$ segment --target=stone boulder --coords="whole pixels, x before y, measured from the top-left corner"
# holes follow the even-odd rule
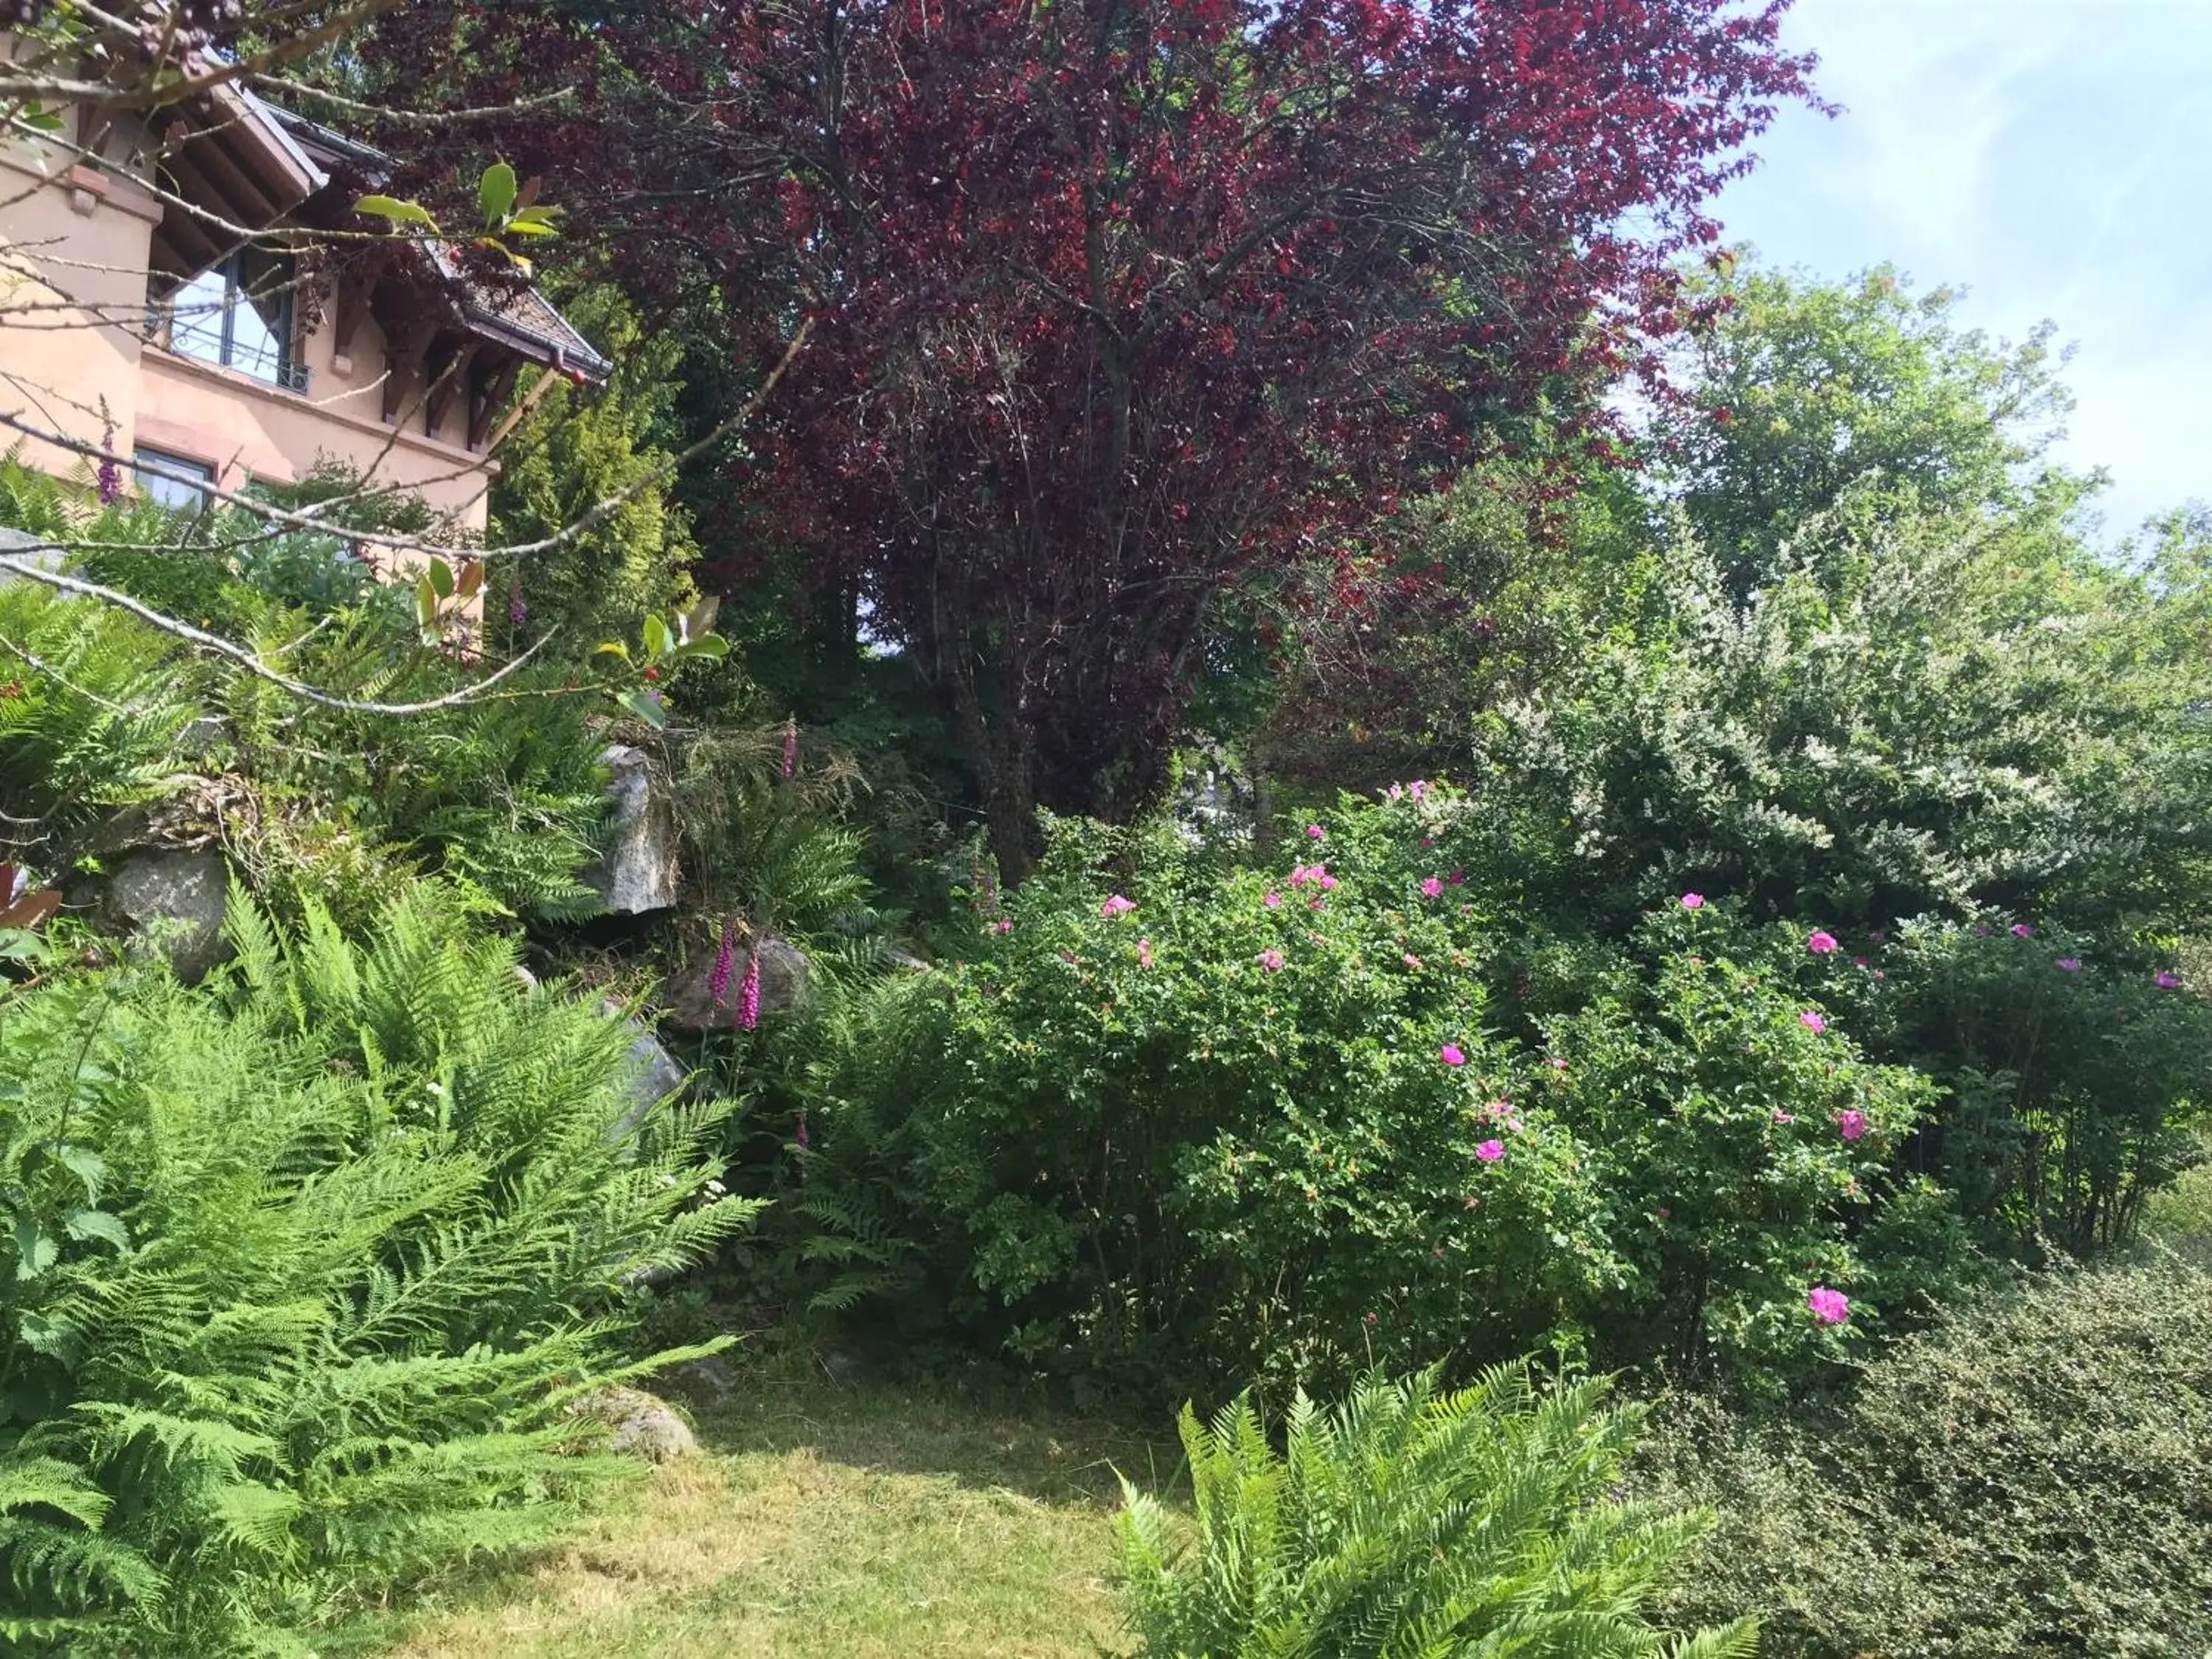
[[[715,1007],[712,993],[714,952],[702,953],[689,969],[669,981],[662,992],[661,1005],[666,1020],[678,1028],[694,1030],[738,1029],[740,1019],[740,994],[752,951],[758,951],[761,988],[760,1010],[763,1018],[796,1009],[805,1002],[811,988],[811,969],[805,955],[787,941],[769,933],[735,951],[725,1006]]]
[[[572,1415],[611,1425],[613,1431],[608,1444],[613,1451],[641,1457],[657,1464],[694,1453],[699,1449],[691,1430],[669,1407],[647,1392],[624,1387],[610,1387],[581,1397],[568,1408]]]
[[[640,915],[672,908],[678,902],[680,881],[677,818],[668,790],[644,752],[629,745],[611,745],[600,757],[611,772],[607,792],[611,804],[605,851],[599,867],[585,874],[584,882],[599,894],[606,914]]]
[[[11,527],[0,527],[0,552],[45,570],[59,572],[64,562],[64,550],[52,544],[47,538]],[[26,579],[12,569],[0,569],[0,584]]]
[[[229,886],[228,865],[219,849],[209,848],[198,851],[143,849],[125,854],[114,866],[107,894],[107,907],[115,917],[153,949],[164,952],[179,979],[195,984],[230,957],[232,949],[222,931]]]
[[[654,1036],[635,1021],[627,1022],[635,1036],[628,1053],[630,1103],[611,1133],[617,1141],[635,1129],[658,1105],[684,1087],[689,1073],[668,1053]]]

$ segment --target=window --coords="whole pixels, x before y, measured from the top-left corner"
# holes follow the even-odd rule
[[[206,505],[216,478],[214,467],[155,449],[138,446],[133,452],[134,480],[140,493],[157,504],[169,508],[196,511]]]
[[[292,262],[248,249],[239,252],[172,289],[155,304],[157,326],[166,325],[166,345],[180,356],[235,370],[269,385],[303,392],[306,382],[304,366],[296,362],[292,341],[294,267]]]

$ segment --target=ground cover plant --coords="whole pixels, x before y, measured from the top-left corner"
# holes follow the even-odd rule
[[[1847,1396],[1746,1423],[1691,1401],[1658,1407],[1662,1454],[1650,1491],[1720,1502],[1723,1522],[1686,1577],[1674,1613],[1686,1618],[1751,1609],[1762,1620],[1762,1651],[1784,1659],[1846,1659],[1874,1650],[1915,1659],[2106,1654],[2185,1656],[2212,1640],[2212,1569],[2203,1545],[2212,1523],[2212,1276],[2170,1256],[2133,1265],[2056,1273],[1956,1315],[1875,1359]]]

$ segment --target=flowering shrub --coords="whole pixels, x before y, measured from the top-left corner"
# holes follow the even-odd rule
[[[919,1208],[957,1265],[968,1317],[1000,1328],[1023,1352],[1115,1371],[1166,1367],[1187,1388],[1197,1371],[1240,1382],[1259,1369],[1341,1372],[1371,1351],[1405,1359],[1462,1346],[1503,1353],[1542,1334],[1556,1301],[1583,1302],[1615,1279],[1574,1147],[1539,1109],[1515,1109],[1518,1062],[1483,1036],[1483,928],[1472,904],[1422,895],[1423,854],[1405,817],[1368,805],[1317,825],[1289,871],[1226,870],[1163,832],[1131,833],[1058,823],[1044,862],[1002,916],[979,921],[975,958],[947,973],[901,1081],[921,1096],[907,1121]]]
[[[1006,904],[975,918],[973,952],[921,997],[874,1085],[832,1084],[818,1133],[817,1169],[854,1169],[851,1137],[873,1136],[959,1322],[1042,1363],[1187,1389],[1207,1381],[1344,1376],[1365,1365],[1498,1359],[1547,1341],[1623,1363],[1653,1358],[1765,1370],[1842,1352],[1912,1278],[1885,1277],[1885,1259],[1950,1248],[1937,1194],[1885,1168],[1933,1098],[1911,1073],[1868,1063],[1820,991],[1844,967],[1796,932],[1745,933],[1724,904],[1665,905],[1628,953],[1613,952],[1566,1005],[1499,1032],[1492,982],[1519,973],[1448,849],[1467,799],[1430,784],[1393,800],[1340,802],[1280,870],[1234,868],[1163,830],[1118,831],[1062,821],[1036,874]]]
[[[1544,1019],[1546,1046],[1561,1066],[1544,1070],[1537,1099],[1587,1147],[1587,1177],[1604,1195],[1609,1236],[1627,1274],[1623,1291],[1589,1316],[1608,1359],[1664,1355],[1680,1370],[1699,1370],[1713,1362],[1778,1367],[1830,1352],[1878,1314],[1884,1252],[1950,1254],[1940,1195],[1923,1177],[1892,1174],[1889,1155],[1935,1103],[1934,1088],[1911,1070],[1868,1062],[1843,1018],[1818,1010],[1837,974],[1829,935],[1784,926],[1757,931],[1738,926],[1725,905],[1662,905],[1638,933],[1621,972],[1581,1008]],[[1903,1233],[1875,1223],[1917,1218]]]
[[[2192,1130],[2212,1107],[2212,1008],[2170,970],[2137,952],[2119,957],[2081,934],[1994,918],[1974,923],[1910,922],[1865,939],[1852,970],[1839,975],[1833,995],[1853,1008],[1851,1021],[1885,1056],[1911,1064],[1942,1085],[1942,1104],[1903,1148],[1911,1164],[1937,1175],[1993,1240],[2022,1249],[2049,1243],[2077,1255],[2133,1237],[2149,1198],[2203,1155]]]

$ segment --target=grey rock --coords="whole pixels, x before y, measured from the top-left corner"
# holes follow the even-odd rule
[[[572,1415],[611,1425],[611,1449],[617,1452],[639,1456],[656,1464],[696,1452],[698,1444],[690,1429],[670,1407],[649,1394],[623,1387],[611,1387],[584,1396],[569,1407]]]
[[[46,539],[15,528],[0,527],[0,554],[13,556],[49,571],[60,571],[64,560],[64,550],[50,544]],[[0,584],[25,579],[11,569],[0,568]]]
[[[740,1022],[741,990],[752,951],[757,951],[760,966],[761,1012],[763,1018],[795,1010],[805,1002],[811,987],[811,968],[804,954],[785,939],[771,934],[735,951],[725,1006],[716,1007],[712,995],[713,955],[706,953],[684,973],[670,981],[663,990],[662,1006],[670,1023],[684,1029],[698,1030],[737,1029]]]
[[[655,774],[648,756],[632,746],[611,745],[600,757],[611,773],[607,791],[611,805],[605,850],[599,866],[583,878],[599,894],[605,912],[615,915],[642,915],[671,908],[678,899],[680,877],[676,816],[665,787]]]
[[[199,851],[146,850],[127,854],[113,870],[107,901],[112,913],[149,945],[166,953],[176,975],[187,983],[197,983],[233,953],[222,930],[229,884],[229,868],[221,851],[211,848]]]
[[[175,743],[176,752],[180,758],[197,762],[210,759],[228,735],[223,720],[212,716],[200,716],[189,720],[179,732]]]
[[[634,1021],[629,1023],[635,1037],[628,1052],[631,1104],[614,1127],[613,1138],[619,1140],[638,1127],[653,1109],[684,1086],[688,1074],[651,1033]]]

